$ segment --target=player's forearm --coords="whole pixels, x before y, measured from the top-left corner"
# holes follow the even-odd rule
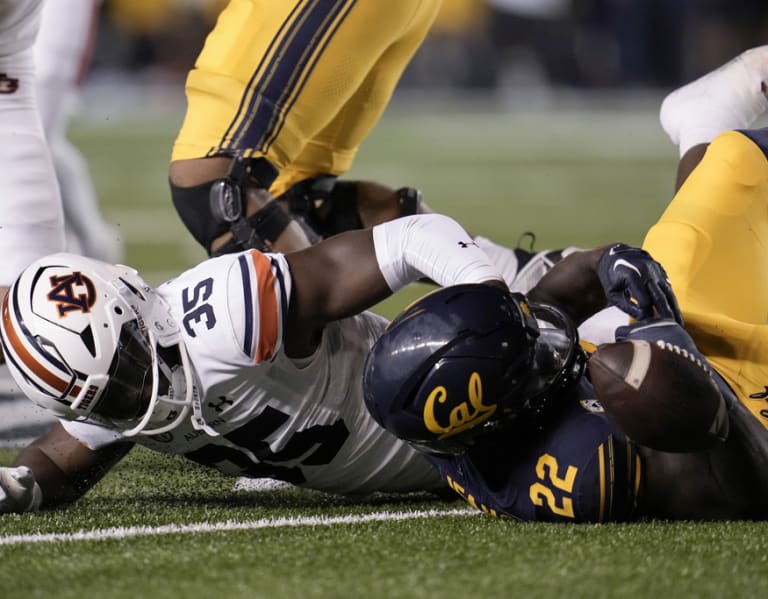
[[[308,351],[307,342],[314,328],[327,322],[345,317],[369,308],[410,282],[426,277],[441,285],[490,282],[506,287],[500,274],[485,253],[476,246],[469,235],[452,219],[436,214],[401,218],[370,229],[350,231],[334,236],[304,251],[287,254],[293,281],[289,317],[284,338],[289,355],[307,355],[296,352]]]
[[[576,323],[580,323],[606,306],[606,295],[597,274],[597,264],[606,247],[572,253],[555,265],[531,290],[528,295],[532,301],[552,304],[557,306],[568,314]]]
[[[84,446],[65,431],[61,425],[57,424],[47,433],[22,450],[15,459],[14,466],[27,466],[32,472],[42,492],[42,506],[53,506],[74,501],[83,495],[99,481],[133,446],[128,443],[119,443],[94,451]]]
[[[31,446],[22,450],[14,462],[14,466],[27,466],[32,472],[42,492],[43,499],[42,506],[51,506],[74,501],[88,490],[77,486],[48,456],[40,447]]]

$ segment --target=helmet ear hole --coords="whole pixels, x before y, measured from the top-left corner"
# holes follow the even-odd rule
[[[96,353],[95,343],[92,328],[89,324],[85,329],[81,332],[80,337],[83,343],[86,347],[90,354],[95,357]]]

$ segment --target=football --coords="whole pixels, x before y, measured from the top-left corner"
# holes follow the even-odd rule
[[[659,451],[674,452],[689,452],[705,450],[727,437],[729,424],[725,402],[707,367],[688,352],[673,344],[633,340],[601,345],[591,356],[588,362],[588,371],[597,396],[609,418],[631,439],[637,443]]]

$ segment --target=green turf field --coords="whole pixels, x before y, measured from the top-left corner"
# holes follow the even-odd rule
[[[649,523],[625,525],[579,526],[504,523],[465,511],[462,503],[434,501],[422,495],[405,498],[378,497],[357,501],[290,489],[261,492],[234,491],[233,481],[178,460],[137,449],[83,500],[68,510],[0,517],[0,598],[274,598],[400,597],[404,598],[569,597],[695,598],[758,597],[768,594],[768,526],[758,523]],[[527,230],[537,233],[537,247],[598,244],[616,240],[638,243],[670,197],[676,156],[659,131],[653,108],[639,110],[615,104],[563,105],[552,111],[519,112],[478,105],[394,105],[360,153],[353,175],[421,187],[432,207],[460,219],[470,230],[513,245]],[[177,220],[166,191],[167,157],[180,114],[78,122],[73,135],[88,156],[108,219],[119,227],[127,244],[127,260],[155,284],[203,257]],[[378,308],[388,316],[425,288],[408,289]],[[1,450],[0,463],[10,462],[12,450]]]

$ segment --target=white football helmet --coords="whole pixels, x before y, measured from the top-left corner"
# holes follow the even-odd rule
[[[57,253],[36,261],[26,268],[10,289],[3,303],[0,330],[3,349],[14,380],[31,400],[60,417],[71,420],[90,420],[120,431],[125,436],[162,433],[176,427],[190,412],[193,393],[191,373],[176,323],[166,302],[133,269],[67,253]]]

